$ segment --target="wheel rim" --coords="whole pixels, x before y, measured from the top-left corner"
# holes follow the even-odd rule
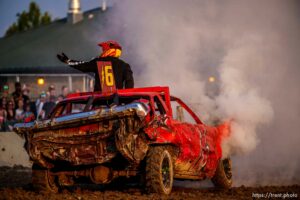
[[[225,159],[221,162],[223,162],[223,166],[225,174],[227,178],[227,179],[231,179],[232,177],[231,161],[230,159],[229,159]]]
[[[165,155],[162,162],[161,174],[162,178],[162,182],[166,190],[168,190],[171,186],[171,177],[170,160],[168,156],[166,155]]]

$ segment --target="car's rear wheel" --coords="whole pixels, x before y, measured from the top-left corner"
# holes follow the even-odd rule
[[[216,188],[227,189],[231,187],[232,185],[232,163],[230,158],[226,158],[224,159],[219,161],[219,163],[214,176],[212,179],[212,181]]]
[[[166,147],[158,146],[154,146],[156,147],[151,147],[147,155],[146,162],[146,190],[151,193],[170,194],[172,189],[173,183],[173,165],[172,158],[170,153]]]
[[[51,175],[49,170],[47,169],[42,168],[38,165],[37,164],[33,164],[32,169],[32,181],[33,189],[39,191],[48,191],[56,193],[60,190],[59,189],[55,176]]]

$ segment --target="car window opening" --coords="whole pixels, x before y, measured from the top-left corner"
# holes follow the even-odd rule
[[[155,114],[158,115],[162,115],[166,114],[166,112],[163,105],[162,104],[158,97],[154,97]]]

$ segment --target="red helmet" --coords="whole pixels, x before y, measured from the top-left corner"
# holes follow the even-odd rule
[[[97,45],[101,47],[102,47],[103,51],[106,51],[110,49],[118,49],[122,50],[122,48],[120,44],[118,42],[110,40],[111,41],[102,42]]]

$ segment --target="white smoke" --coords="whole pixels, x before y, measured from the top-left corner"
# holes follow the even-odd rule
[[[232,31],[227,29],[222,30],[223,24],[216,23],[218,6],[217,2],[204,1],[200,2],[192,1],[153,1],[145,4],[145,1],[131,1],[126,3],[121,3],[121,14],[126,7],[128,18],[123,19],[126,26],[125,31],[131,36],[126,38],[137,51],[137,59],[143,61],[144,65],[140,67],[141,72],[136,78],[138,86],[169,85],[173,93],[191,103],[197,103],[197,109],[203,121],[207,121],[217,114],[220,119],[234,119],[231,137],[224,143],[224,156],[228,156],[234,153],[244,153],[253,150],[257,144],[256,129],[258,125],[269,122],[272,117],[272,109],[269,102],[258,94],[257,87],[247,82],[247,68],[259,68],[258,59],[256,50],[261,41],[255,41],[257,37],[245,37],[241,39]],[[212,99],[207,96],[206,87],[208,74],[219,74],[220,79],[218,81],[222,91],[216,99]],[[223,51],[223,55],[217,55],[218,48]],[[215,63],[209,59],[220,60]]]
[[[104,33],[109,39],[119,39],[124,47],[123,58],[131,64],[133,68],[137,87],[160,85],[170,85],[171,92],[189,103],[195,103],[193,107],[197,112],[202,120],[207,122],[216,116],[225,120],[233,119],[231,136],[223,143],[224,155],[250,155],[237,159],[236,171],[240,177],[249,177],[248,171],[258,174],[264,173],[271,178],[276,171],[278,180],[284,180],[289,183],[293,180],[299,180],[293,177],[297,172],[300,159],[296,152],[300,152],[299,145],[294,141],[299,141],[297,124],[300,120],[299,81],[300,46],[299,5],[296,1],[249,1],[229,0],[225,1],[201,0],[154,0],[150,1],[136,0],[115,1],[110,20],[111,28]],[[210,83],[206,80],[210,76],[216,76],[216,83]],[[282,162],[286,163],[286,169],[291,173],[281,173],[283,166]],[[257,183],[254,181],[246,184]],[[258,181],[264,183],[267,181]]]
[[[243,42],[241,42],[236,46],[228,50],[227,54],[223,59],[220,68],[221,93],[216,100],[218,107],[218,113],[221,118],[232,118],[232,132],[229,138],[225,140],[222,146],[223,152],[223,156],[226,157],[231,155],[247,153],[255,149],[258,142],[258,140],[256,132],[259,125],[270,122],[273,116],[273,110],[269,101],[261,96],[258,91],[259,86],[252,85],[248,82],[247,77],[248,73],[247,72],[249,68],[254,68],[259,69],[261,64],[262,56],[259,52],[261,48],[262,41],[258,38],[242,38]]]

